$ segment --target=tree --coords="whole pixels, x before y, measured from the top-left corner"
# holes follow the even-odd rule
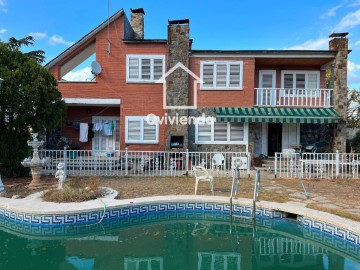
[[[12,177],[22,176],[29,171],[23,167],[20,162],[30,154],[27,144],[31,131],[42,133],[49,132],[60,126],[62,118],[65,112],[65,105],[61,98],[61,94],[57,89],[57,85],[56,81],[50,72],[39,64],[41,58],[39,54],[23,53],[19,50],[22,44],[27,45],[28,39],[23,39],[19,41],[14,39],[12,43],[0,43],[0,78],[4,79],[0,89],[0,172],[4,175]]]
[[[348,91],[348,118],[347,116],[348,124],[352,127],[360,127],[360,91],[358,90],[353,89]]]

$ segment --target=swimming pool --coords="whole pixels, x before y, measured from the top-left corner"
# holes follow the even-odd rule
[[[298,221],[279,218],[259,217],[254,221],[249,215],[231,220],[228,213],[213,211],[164,211],[162,212],[146,212],[119,218],[107,219],[100,223],[88,224],[54,225],[52,226],[19,222],[6,218],[0,218],[0,269],[79,269],[172,270],[196,269],[201,270],[215,269],[219,270],[248,269],[360,269],[360,246],[345,240],[302,225]]]

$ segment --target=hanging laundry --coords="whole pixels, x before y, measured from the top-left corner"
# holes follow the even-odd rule
[[[111,123],[107,122],[103,123],[102,135],[105,136],[112,136],[113,134],[113,132],[111,128]]]
[[[80,134],[79,141],[82,142],[87,142],[88,140],[88,130],[89,128],[88,123],[80,123]]]
[[[103,128],[103,124],[100,122],[98,122],[94,124],[93,131],[98,132],[96,131],[101,131]]]
[[[93,123],[89,123],[88,126],[88,141],[91,141],[93,139],[94,135],[94,134],[93,128],[94,130],[94,124]]]

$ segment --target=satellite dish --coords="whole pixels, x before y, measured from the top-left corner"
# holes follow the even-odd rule
[[[102,71],[101,65],[96,61],[93,61],[91,64],[91,73],[95,75],[95,76],[99,75]]]

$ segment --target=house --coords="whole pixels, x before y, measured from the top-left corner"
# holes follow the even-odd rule
[[[173,149],[196,151],[249,151],[256,156],[262,154],[269,156],[295,145],[312,145],[320,151],[335,150],[345,151],[346,131],[345,121],[346,117],[347,69],[348,44],[347,33],[335,33],[330,36],[329,50],[193,50],[189,30],[189,19],[168,21],[168,39],[144,39],[144,9],[131,9],[130,21],[123,10],[119,11],[46,65],[58,81],[58,87],[68,107],[68,113],[61,130],[62,134],[80,145],[81,149],[112,151],[121,149],[161,151]],[[90,81],[66,81],[61,79],[77,65],[95,53],[96,61],[93,66],[94,79]],[[111,133],[104,135],[99,129],[86,142],[79,142],[79,123],[106,125],[110,123]],[[216,122],[204,123],[196,119],[204,115],[216,118]],[[192,124],[180,124],[175,118],[195,119]],[[176,68],[163,80],[159,80],[180,62],[183,68]],[[148,121],[150,114],[153,121]],[[326,79],[327,71],[330,79]]]

